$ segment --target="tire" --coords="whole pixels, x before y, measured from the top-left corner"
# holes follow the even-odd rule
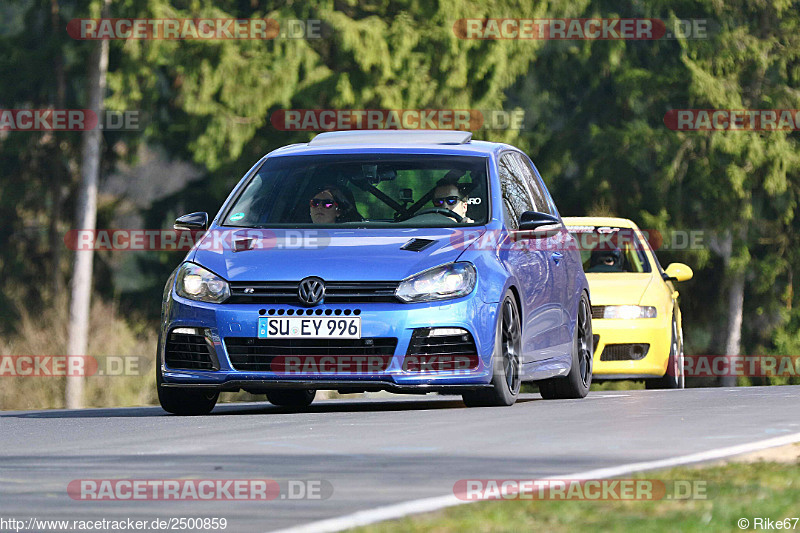
[[[467,407],[510,406],[514,404],[518,396],[521,384],[520,375],[521,331],[521,325],[518,307],[513,293],[508,289],[499,308],[495,339],[495,344],[492,356],[493,374],[491,382],[493,388],[466,392],[462,394],[463,401]]]
[[[158,398],[162,409],[170,413],[183,416],[191,416],[206,415],[210,413],[216,405],[219,395],[219,391],[189,389],[185,388],[162,387],[163,379],[161,372],[161,364],[160,357],[157,357],[156,364],[156,381]]]
[[[588,394],[592,380],[593,356],[594,352],[590,306],[588,296],[584,292],[579,303],[575,331],[573,337],[572,362],[569,373],[565,377],[553,378],[539,382],[539,392],[545,400],[557,399],[578,399],[583,398]]]
[[[301,408],[308,407],[313,401],[317,391],[313,389],[290,390],[274,390],[266,393],[268,401],[275,405],[284,407]]]
[[[670,353],[667,366],[667,370],[664,376],[660,378],[645,380],[645,389],[683,389],[685,386],[685,376],[683,371],[684,361],[683,344],[678,330],[677,321],[677,317],[673,314],[672,322],[671,341]]]

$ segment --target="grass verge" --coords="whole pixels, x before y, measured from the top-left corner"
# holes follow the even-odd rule
[[[486,531],[491,532],[543,531],[553,533],[578,531],[721,532],[753,530],[758,518],[776,521],[800,516],[800,461],[795,453],[792,462],[737,462],[701,467],[684,467],[626,476],[625,479],[662,480],[668,488],[676,480],[698,482],[705,487],[706,499],[664,499],[652,501],[629,500],[533,501],[490,501],[457,506],[440,511],[352,530],[363,533]],[[800,531],[800,521],[789,521],[790,529]],[[738,520],[748,519],[748,526],[740,529]]]

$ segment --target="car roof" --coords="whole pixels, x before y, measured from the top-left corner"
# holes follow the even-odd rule
[[[639,228],[632,220],[623,218],[611,217],[561,217],[566,226],[611,226],[625,228]]]
[[[281,147],[267,154],[270,157],[296,155],[343,154],[369,153],[428,154],[485,156],[505,150],[519,150],[507,144],[472,140],[470,132],[451,130],[351,130],[321,133],[307,143],[299,143]]]
[[[361,144],[367,143],[382,144],[388,143],[393,144],[404,144],[408,143],[419,144],[443,144],[458,145],[470,142],[472,136],[471,132],[451,130],[351,130],[349,131],[335,131],[322,133],[315,136],[308,144],[316,146],[324,145]]]

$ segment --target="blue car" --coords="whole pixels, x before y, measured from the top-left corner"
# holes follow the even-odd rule
[[[282,147],[262,157],[240,181],[209,225],[207,213],[192,213],[176,220],[175,229],[204,233],[170,277],[164,291],[156,373],[159,401],[166,411],[181,415],[206,414],[214,408],[220,392],[242,390],[265,395],[272,404],[300,408],[310,405],[318,390],[460,394],[466,406],[507,406],[515,403],[522,382],[536,382],[544,399],[583,398],[591,382],[593,345],[589,291],[579,255],[535,166],[524,153],[510,145],[471,140],[471,133],[455,131],[353,131],[321,133],[309,142]]]

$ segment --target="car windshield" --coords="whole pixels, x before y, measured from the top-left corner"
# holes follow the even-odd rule
[[[607,226],[575,226],[567,228],[577,242],[581,255],[584,271],[588,273],[644,273],[651,272],[651,267],[645,252],[644,246],[634,230],[630,228],[626,228]]]
[[[352,155],[315,155],[272,157],[267,159],[245,186],[225,215],[223,225],[239,227],[268,227],[316,225],[363,227],[442,227],[473,224],[485,224],[488,216],[487,158],[470,156],[372,154]]]

